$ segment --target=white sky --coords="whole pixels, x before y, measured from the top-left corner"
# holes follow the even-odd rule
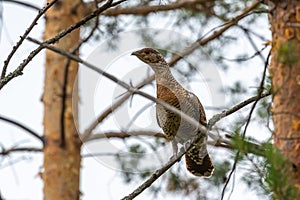
[[[44,68],[44,54],[43,52],[36,56],[33,60],[24,70],[24,75],[14,79],[0,91],[0,114],[17,120],[30,127],[38,133],[43,133],[42,121],[43,117],[43,108],[40,100],[42,95],[43,88]],[[39,177],[38,174],[42,167],[42,154],[34,153],[28,153],[23,156],[20,161],[20,154],[13,154],[8,157],[2,157],[0,160],[0,191],[5,199],[20,199],[37,200],[42,199],[42,181]],[[87,158],[82,161],[81,190],[83,194],[82,199],[87,200],[100,199],[119,199],[133,190],[139,183],[132,185],[124,185],[120,179],[117,171],[93,158]],[[3,22],[2,33],[0,43],[0,60],[2,65],[12,47],[30,24],[32,19],[36,16],[36,12],[23,7],[8,3],[3,3]],[[24,144],[24,146],[39,146],[39,142],[19,129],[0,121],[0,143],[5,149],[17,144]],[[129,56],[130,50],[138,47],[138,45],[134,45],[120,50],[121,54],[112,58],[108,72],[116,75],[122,77],[128,74],[132,70],[146,67],[137,60]],[[238,69],[236,68],[226,73],[219,71],[223,85],[229,85],[237,77],[245,82],[249,90],[255,91],[252,87],[258,85],[254,80],[259,70],[261,72],[263,67],[260,62],[255,66],[249,66]],[[19,49],[10,63],[8,71],[13,71],[35,46],[29,42],[25,41],[21,48]],[[233,192],[231,199],[247,199],[244,192],[247,192],[249,199],[258,199],[253,191],[252,192],[243,187],[241,187]],[[94,57],[89,54],[97,48],[100,49],[104,48],[103,44],[91,44],[85,47],[83,57],[90,57],[89,62],[95,62]],[[107,91],[102,91],[100,86],[91,96],[95,102],[100,98],[101,94],[105,92],[107,100],[101,99],[110,105],[111,98],[114,94],[108,95]],[[43,18],[33,30],[30,35],[35,38],[41,39],[44,23]],[[212,106],[215,98],[210,99],[201,97],[204,93],[197,94],[206,106]],[[155,199],[174,199],[173,195],[160,193]],[[129,70],[120,70],[115,67],[123,64],[129,65],[134,67]],[[100,113],[100,106],[94,102],[92,110],[96,113]],[[267,31],[268,25],[264,22],[257,27],[262,30]],[[145,192],[136,199],[149,199],[149,193]],[[141,126],[145,127],[152,126],[152,123],[147,123],[143,117],[138,123],[146,122]],[[241,48],[252,48],[247,42],[242,42]],[[44,1],[40,0],[33,3],[42,8]],[[113,126],[110,122],[103,126],[106,131]],[[82,98],[81,109],[83,109],[87,100]],[[105,80],[101,79],[97,85],[106,85]],[[207,111],[208,119],[215,113],[211,111]],[[259,129],[251,127],[248,132],[254,132]],[[89,121],[82,121],[82,130]],[[260,139],[265,139],[268,135],[255,134],[260,135]],[[232,57],[235,53],[228,53],[228,57]],[[115,91],[116,87],[110,89],[108,85],[108,90]],[[194,89],[201,85],[194,84]],[[112,145],[123,145],[117,142]],[[228,104],[226,96],[224,100],[227,105]],[[137,104],[143,104],[141,99]],[[184,162],[181,160],[181,164],[184,168]],[[151,93],[151,87],[147,90]],[[83,149],[83,155],[87,150]],[[189,38],[194,36],[185,35]],[[215,93],[209,96],[214,97]],[[16,162],[16,164],[11,165],[9,164]],[[269,37],[269,33],[264,37]]]

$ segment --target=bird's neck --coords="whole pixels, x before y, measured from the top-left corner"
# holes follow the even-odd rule
[[[154,73],[155,71],[155,76],[157,88],[157,96],[158,98],[163,100],[166,101],[165,98],[169,99],[176,98],[176,96],[174,96],[175,93],[182,90],[183,87],[179,84],[172,74],[169,67],[167,66],[163,67],[155,68]]]
[[[152,69],[153,69],[155,73],[155,77],[157,84],[161,84],[161,85],[170,83],[174,82],[178,83],[177,82],[173,76],[168,65],[164,65],[166,66],[152,67]]]

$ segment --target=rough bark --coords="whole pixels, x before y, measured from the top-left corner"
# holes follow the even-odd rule
[[[270,5],[270,21],[272,33],[272,57],[270,69],[270,73],[272,78],[273,92],[273,117],[275,129],[274,138],[274,143],[277,148],[279,148],[282,154],[293,163],[290,176],[294,182],[294,186],[299,187],[300,181],[300,102],[300,22],[300,1],[290,0],[285,0],[283,1],[273,1]]]
[[[66,76],[65,77],[67,62],[67,58],[48,50],[46,52],[45,81],[43,98],[44,108],[44,134],[45,138],[44,157],[44,171],[43,175],[44,185],[44,199],[49,200],[72,200],[79,199],[80,194],[79,189],[80,161],[81,162],[80,152],[81,144],[75,124],[77,121],[77,98],[71,98],[74,91],[77,97],[77,85],[75,82],[78,68],[78,64],[74,62],[70,62]],[[80,4],[80,0],[66,0],[59,1],[46,13],[46,26],[44,34],[44,39],[48,39],[71,25],[80,19],[80,13],[75,10]],[[74,48],[79,41],[80,37],[79,30],[76,30],[59,41],[56,46],[62,49],[67,50]],[[67,76],[67,84],[64,83]]]

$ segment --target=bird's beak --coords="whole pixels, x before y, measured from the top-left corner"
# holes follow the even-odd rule
[[[132,52],[131,55],[133,55],[137,56],[137,53],[136,52]]]

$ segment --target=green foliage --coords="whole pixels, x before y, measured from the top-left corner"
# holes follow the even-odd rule
[[[226,175],[230,170],[232,166],[230,162],[228,160],[224,160],[220,162],[214,162],[215,169],[214,171],[214,175],[209,178],[211,179],[207,179],[213,184],[211,185],[219,186],[223,185],[226,181],[227,178]]]
[[[266,76],[266,77],[264,85],[264,90],[269,91],[273,90],[272,89],[272,77],[270,75]]]
[[[247,168],[244,176],[242,176],[241,180],[245,183],[246,183],[248,187],[252,190],[255,190],[258,195],[262,197],[261,199],[269,199],[265,197],[270,197],[269,191],[268,193],[267,191],[267,187],[263,178],[264,176],[262,169],[265,164],[265,159],[252,154],[248,154],[245,158],[244,160],[244,164]]]
[[[177,192],[183,192],[185,195],[190,194],[198,190],[199,190],[199,183],[196,178],[185,177],[181,176],[180,177],[178,173],[174,173],[172,170],[168,173],[167,182],[167,189],[168,191]]]
[[[256,112],[258,116],[259,117],[264,120],[265,119],[269,120],[270,114],[271,102],[271,98],[264,98],[259,101],[259,105],[256,111]]]
[[[230,134],[231,142],[232,144],[234,149],[240,151],[241,154],[239,159],[241,160],[244,159],[243,156],[249,154],[249,153],[260,156],[263,156],[263,148],[260,146],[258,141],[257,141],[252,137],[244,137],[244,139],[240,133],[241,129],[239,128],[238,128],[235,130],[235,134],[231,135]]]
[[[206,33],[211,30],[206,36],[211,35],[230,19],[240,13],[245,7],[253,2],[252,0],[242,0],[240,1],[208,1],[197,7],[180,9],[168,12],[157,12],[142,16],[120,16],[115,20],[108,17],[100,16],[103,19],[100,27],[101,32],[108,35],[112,35],[127,29],[127,26],[136,29],[141,29],[140,37],[144,46],[159,47],[169,51],[162,52],[167,59],[171,57],[171,53],[176,52],[180,52]],[[280,187],[284,190],[283,194],[288,195],[293,193],[291,188],[282,184],[288,184],[287,178],[281,181],[281,176],[288,177],[281,168],[276,166],[282,166],[283,162],[271,144],[262,144],[250,137],[241,138],[241,133],[244,123],[244,119],[237,118],[234,123],[230,124],[233,128],[235,133],[230,137],[234,152],[239,149],[240,155],[237,161],[248,170],[246,175],[243,179],[245,183],[249,186],[265,192],[267,196],[272,193],[274,197]],[[203,199],[207,198],[204,191],[217,191],[218,195],[226,181],[228,172],[231,170],[233,158],[229,159],[214,160],[215,169],[214,174],[210,179],[203,179],[187,175],[185,171],[176,170],[183,165],[173,166],[160,180],[163,184],[155,184],[150,188],[153,193],[165,191],[186,196],[191,196],[196,197],[190,199]],[[242,68],[247,61],[251,61],[258,53],[249,52],[247,48],[240,48],[239,43],[247,38],[237,25],[201,48],[208,55],[206,60],[211,59],[220,67],[224,70],[235,65]],[[144,180],[151,175],[154,169],[149,169],[144,165],[144,169],[136,168],[142,166],[143,154],[148,151],[143,145],[135,144],[128,147],[133,156],[123,157],[117,157],[123,172],[124,181],[128,183],[140,179]],[[179,32],[191,36],[191,41],[181,41],[177,44],[159,40],[159,35],[152,32],[142,31],[143,28],[156,27],[160,24],[166,29]],[[238,25],[244,27],[248,30],[249,35],[259,39],[259,42],[265,42],[264,38],[258,38],[250,24],[255,25],[266,10],[264,4],[250,13],[251,16],[239,21]],[[280,57],[280,61],[285,64],[293,64],[297,59],[297,55],[295,55],[295,45],[288,43],[281,46],[278,51]],[[231,102],[236,99],[241,100],[241,96],[248,92],[243,82],[236,79],[230,82],[234,84],[224,91],[229,93],[232,97]],[[269,120],[269,110],[271,99],[266,98],[261,100],[256,108],[256,114],[262,119]],[[191,77],[195,71],[195,66],[187,62],[183,59],[173,69],[187,77]],[[151,1],[141,0],[140,3],[144,5],[159,5],[168,4],[170,1]],[[204,54],[198,51],[192,54],[197,56],[198,60],[196,58],[197,67],[202,65],[203,57],[198,56]],[[270,77],[267,77],[264,85],[264,89],[269,91],[272,87],[271,81]],[[118,39],[112,39],[112,45],[118,46]],[[156,146],[161,140],[151,141],[152,146]],[[135,5],[137,2],[128,2],[126,6]],[[240,61],[245,61],[242,66]],[[133,173],[134,169],[138,173]],[[235,59],[226,59],[227,57]],[[234,46],[235,50],[231,51]],[[266,18],[266,14],[262,17]]]
[[[129,148],[129,152],[132,153],[137,153],[142,156],[143,153],[145,153],[145,149],[139,144],[133,144],[135,145],[131,145]]]
[[[291,174],[294,173],[292,163],[285,157],[281,154],[279,150],[269,143],[263,144],[265,151],[265,156],[266,162],[264,168],[263,167],[265,177],[264,178],[268,189],[267,191],[273,195],[273,199],[280,199],[293,200],[298,198],[300,194],[293,184],[293,182],[291,178]]]
[[[293,43],[297,41],[287,41],[278,48],[278,62],[282,63],[282,64],[291,66],[299,60],[299,56],[298,52],[296,48],[296,45],[297,44]]]
[[[139,144],[133,144],[128,147],[129,153],[129,155],[128,156],[124,156],[118,155],[116,158],[122,170],[123,175],[122,177],[126,183],[128,183],[132,181],[134,179],[135,175],[138,175],[142,177],[142,178],[145,177],[151,173],[146,169],[143,170],[139,173],[135,174],[132,169],[137,169],[137,166],[139,166],[141,161],[144,156],[144,154],[146,151],[144,147]]]
[[[241,95],[243,95],[247,93],[247,90],[242,82],[243,81],[237,80],[229,86],[225,87],[224,92],[231,97],[231,102],[232,104],[236,104],[241,101]],[[238,123],[237,125],[239,125]],[[235,130],[235,127],[234,128]]]
[[[228,91],[232,94],[242,94],[247,92],[247,90],[245,89],[240,81],[238,81],[234,83],[233,86],[228,88]]]
[[[299,198],[299,190],[294,186],[291,178],[291,174],[294,173],[292,163],[285,157],[281,154],[279,150],[270,143],[264,143],[260,145],[256,144],[254,139],[248,137],[244,139],[238,134],[234,134],[231,139],[235,149],[239,150],[241,153],[239,160],[244,162],[248,161],[253,167],[249,168],[246,175],[242,179],[248,186],[264,192],[264,194],[268,196],[272,195],[272,199],[280,199],[293,200]]]

